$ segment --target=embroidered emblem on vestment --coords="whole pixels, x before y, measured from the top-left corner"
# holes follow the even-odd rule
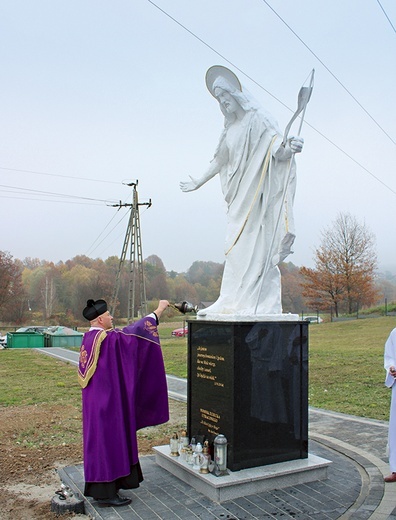
[[[85,369],[88,357],[88,354],[83,344],[81,347],[79,359],[79,362],[82,368]]]
[[[144,330],[148,332],[150,334],[155,337],[157,337],[159,336],[157,328],[157,326],[148,320],[144,322]]]
[[[101,343],[105,339],[107,335],[106,331],[102,330],[95,335],[93,340],[91,348],[87,347],[83,344],[80,349],[80,354],[78,374],[78,380],[81,387],[85,388],[94,374],[96,370],[100,352]]]

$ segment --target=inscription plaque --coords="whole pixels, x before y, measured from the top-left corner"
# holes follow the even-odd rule
[[[188,428],[190,436],[202,436],[212,443],[215,436],[222,432],[228,439],[228,468],[232,471],[300,458],[308,457],[308,324],[304,322],[225,322],[189,321],[188,354]]]

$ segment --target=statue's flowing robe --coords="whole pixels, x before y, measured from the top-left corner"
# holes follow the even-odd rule
[[[79,370],[78,376],[82,389],[84,473],[86,482],[110,482],[129,475],[132,467],[138,462],[137,430],[145,427],[163,423],[169,420],[167,385],[161,348],[155,318],[147,317],[121,330],[117,329],[107,330],[94,329],[85,333],[80,351]]]
[[[292,209],[294,198],[296,179],[294,159],[282,160],[277,158],[282,139],[278,131],[265,115],[259,111],[251,110],[245,113],[244,119],[230,125],[223,131],[214,159],[221,164],[220,175],[221,185],[227,206],[226,260],[219,300],[203,311],[207,315],[214,314],[257,315],[282,314],[280,273],[277,265],[290,254],[295,235]],[[266,162],[268,166],[264,172]]]

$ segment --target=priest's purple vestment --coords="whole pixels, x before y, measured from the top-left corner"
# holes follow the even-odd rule
[[[110,482],[130,474],[131,466],[138,462],[138,449],[136,431],[142,428],[163,423],[169,421],[169,414],[166,377],[156,321],[154,317],[148,316],[122,329],[104,330],[95,328],[85,333],[80,351],[79,368],[78,376],[82,391],[84,473],[86,482]]]

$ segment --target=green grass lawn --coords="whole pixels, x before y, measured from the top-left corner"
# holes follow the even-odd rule
[[[163,351],[166,373],[185,378],[187,377],[187,337],[172,337],[171,332],[176,328],[181,328],[183,325],[170,327],[166,324],[160,324],[159,328],[161,345]]]
[[[81,389],[77,380],[76,367],[29,349],[5,349],[0,351],[0,406],[52,404],[74,403],[80,409]]]
[[[383,365],[384,344],[391,330],[396,327],[396,317],[384,317],[332,323],[315,324],[310,326],[309,357],[309,404],[315,407],[383,420],[388,420],[389,414],[390,391],[384,386],[385,373]]]
[[[332,323],[312,324],[309,329],[309,405],[315,407],[387,421],[389,414],[390,391],[384,386],[383,352],[385,342],[391,330],[396,327],[396,317],[383,317]],[[21,405],[31,405],[43,403],[66,403],[75,402],[80,407],[80,390],[77,380],[75,367],[42,355],[29,349],[5,349],[0,352],[0,406]],[[187,377],[187,338],[172,338],[171,332],[175,326],[160,324],[160,333],[166,369],[167,373],[182,377]]]

